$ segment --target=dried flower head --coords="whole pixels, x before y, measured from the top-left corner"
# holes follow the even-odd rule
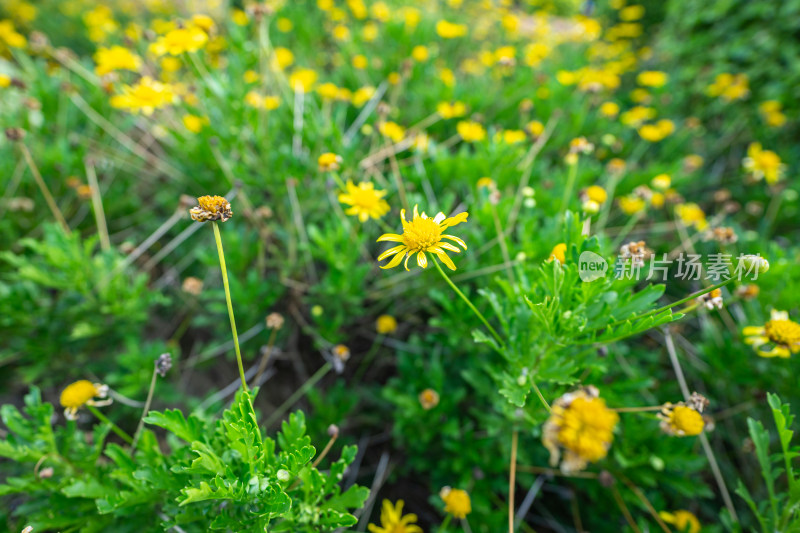
[[[752,284],[738,286],[735,292],[737,296],[745,300],[751,300],[757,297],[760,293],[760,289],[758,285]]]
[[[445,511],[454,517],[460,519],[464,519],[467,515],[471,513],[471,501],[468,493],[461,489],[453,489],[448,486],[446,486],[441,489],[439,494],[445,504]]]
[[[645,241],[632,242],[633,241],[621,246],[620,251],[620,259],[627,262],[629,259],[634,266],[644,266],[644,261],[653,254],[646,246]]]
[[[437,406],[440,400],[439,394],[435,390],[430,388],[427,388],[421,392],[418,397],[421,405],[425,410],[429,410]]]
[[[9,141],[14,142],[21,141],[25,136],[25,131],[20,128],[15,128],[6,128],[5,133],[6,136]]]
[[[202,196],[197,199],[199,205],[190,209],[190,214],[192,219],[199,222],[212,221],[218,221],[225,222],[233,216],[230,203],[223,197],[219,196]]]
[[[327,430],[327,433],[329,437],[334,438],[338,438],[340,430],[338,426],[334,424],[330,424]]]
[[[166,373],[171,369],[172,365],[172,358],[170,353],[163,353],[156,359],[155,364],[155,370],[158,375],[165,378]]]
[[[715,309],[721,309],[723,306],[723,301],[721,289],[717,288],[708,293],[702,295],[697,298],[699,304],[704,305],[707,309],[711,310]]]
[[[344,370],[345,363],[350,359],[351,353],[348,347],[342,344],[337,344],[339,345],[334,346],[332,350],[333,358],[332,362],[334,370],[338,373],[342,373]]]
[[[274,312],[267,315],[266,320],[266,328],[274,330],[278,330],[282,328],[284,324],[284,317],[280,313]]]
[[[606,407],[605,401],[600,398],[598,390],[594,387],[586,387],[576,391],[564,394],[553,404],[550,416],[544,426],[542,441],[551,454],[550,463],[553,467],[561,462],[560,469],[566,473],[582,470],[590,462],[595,462],[605,458],[613,440],[613,432],[619,419],[618,413]],[[561,460],[562,449],[565,457]]]
[[[195,296],[199,295],[202,291],[204,285],[203,281],[195,277],[191,276],[186,278],[185,278],[182,284],[182,290],[187,293]]]
[[[715,227],[707,231],[704,236],[704,241],[714,241],[723,244],[731,244],[737,242],[738,237],[732,227]]]
[[[93,383],[87,380],[79,380],[67,386],[62,392],[60,396],[60,405],[65,408],[64,415],[69,420],[76,420],[78,409],[84,405],[99,406],[109,405],[113,401],[110,399],[105,399],[108,394],[108,386],[100,383]],[[100,398],[102,401],[96,401],[95,398]]]

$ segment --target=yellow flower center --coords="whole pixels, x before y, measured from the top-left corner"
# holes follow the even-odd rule
[[[792,345],[800,343],[800,324],[790,320],[770,320],[764,326],[766,336],[773,342],[780,345]]]
[[[450,489],[443,497],[445,504],[445,511],[457,518],[465,518],[471,511],[471,501],[467,492],[460,489]]]
[[[370,211],[376,208],[382,200],[381,198],[374,189],[366,188],[356,187],[348,191],[350,197],[352,201],[351,205],[358,207],[364,210]]]
[[[409,249],[412,253],[422,251],[426,251],[431,247],[436,245],[441,241],[442,229],[438,223],[431,218],[422,218],[420,217],[413,220],[407,224],[402,235],[403,242]]]
[[[694,409],[686,406],[676,406],[673,410],[670,416],[669,424],[675,431],[688,436],[698,435],[703,431],[705,423],[700,413]]]
[[[563,411],[561,418],[558,439],[562,446],[588,461],[596,461],[605,457],[609,446],[613,438],[613,431],[618,421],[618,415],[613,411],[607,408],[604,400],[597,398],[591,398],[579,397],[572,401],[570,405]]]
[[[66,387],[61,393],[60,400],[61,405],[66,408],[77,408],[82,406],[99,394],[99,392],[93,383],[87,380],[79,380]]]

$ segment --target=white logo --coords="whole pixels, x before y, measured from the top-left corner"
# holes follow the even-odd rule
[[[606,276],[608,269],[608,263],[603,257],[596,253],[589,251],[583,251],[579,258],[579,275],[582,281],[587,282],[591,282]]]

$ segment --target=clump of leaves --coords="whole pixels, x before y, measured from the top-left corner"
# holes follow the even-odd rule
[[[34,387],[25,399],[24,414],[11,405],[4,405],[0,414],[10,433],[0,444],[0,455],[16,461],[16,474],[0,485],[0,493],[10,514],[7,518],[18,529],[30,524],[36,530],[65,530],[98,531],[111,527],[115,531],[156,531],[179,527],[184,531],[266,531],[321,532],[354,525],[358,520],[349,512],[362,506],[370,491],[355,484],[343,491],[339,483],[356,454],[355,446],[346,446],[325,473],[311,463],[317,452],[306,432],[305,416],[299,410],[285,421],[275,441],[261,433],[250,393],[240,390],[232,404],[219,420],[205,420],[194,415],[186,417],[179,409],[148,413],[146,423],[166,430],[166,446],[162,446],[153,431],[145,430],[135,451],[106,441],[111,426],[104,424],[95,426],[90,438],[72,422],[58,428],[52,425],[54,406],[42,402],[39,390]]]

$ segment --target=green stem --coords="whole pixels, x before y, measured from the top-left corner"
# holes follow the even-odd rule
[[[483,323],[493,336],[501,348],[505,348],[505,344],[502,339],[480,311],[475,307],[469,299],[451,280],[443,270],[439,264],[438,260],[431,254],[428,255],[440,274],[454,291],[468,306],[473,312]]]
[[[640,211],[629,217],[622,229],[613,242],[611,246],[612,250],[617,250],[621,244],[625,239],[636,224],[642,218],[644,211]]]
[[[530,381],[534,390],[536,393],[539,399],[546,409],[548,413],[552,412],[549,404],[544,397],[535,381],[532,378]]]
[[[86,406],[88,410],[92,412],[95,417],[102,422],[110,425],[112,431],[120,437],[124,441],[131,446],[133,443],[133,439],[125,432],[116,425],[94,406],[87,404]]]
[[[441,533],[445,532],[451,521],[452,517],[452,515],[448,514],[445,518],[445,519],[440,526],[439,531]]]
[[[239,344],[230,292],[226,266],[222,245],[221,238],[217,222],[212,222],[220,263],[228,311],[232,333],[239,372],[242,385],[244,391],[248,391]]]
[[[135,433],[133,439],[130,452],[132,457],[144,426],[144,419],[149,411],[151,404],[157,379],[157,366],[154,365],[154,368],[149,389],[144,408]]]
[[[277,408],[267,420],[265,424],[265,428],[269,428],[273,423],[283,415],[286,410],[307,393],[309,389],[315,385],[320,380],[331,370],[332,366],[330,362],[327,362],[280,406]]]
[[[569,199],[571,195],[576,181],[577,174],[578,160],[573,164],[569,165],[569,170],[567,183],[564,192],[562,199],[560,211],[563,214],[568,206]]]
[[[723,287],[736,280],[734,277],[694,293],[682,299],[646,313],[637,317],[627,319],[619,320],[607,325],[606,328],[622,324],[629,321],[635,321],[659,314],[674,307],[708,293],[716,289]]]

